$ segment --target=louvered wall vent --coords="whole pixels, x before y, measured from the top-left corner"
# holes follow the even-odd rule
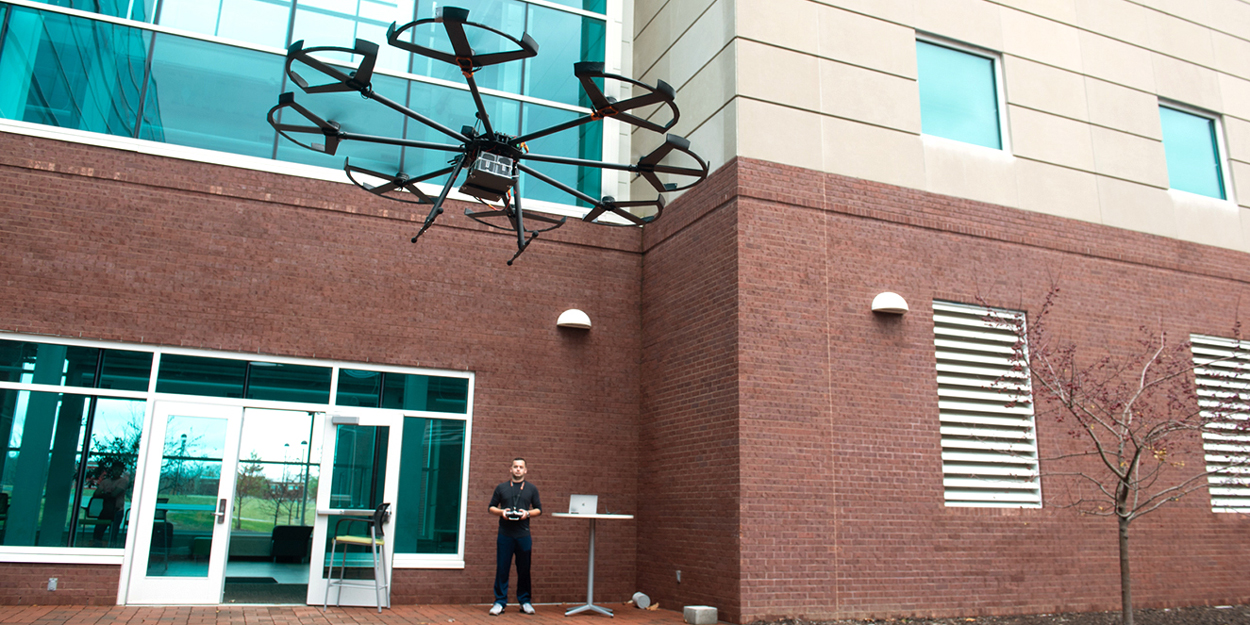
[[[933,307],[945,502],[947,506],[980,507],[1041,507],[1036,438],[1030,380],[1025,371],[1013,371],[1012,356],[1018,330],[987,320],[988,315],[1021,322],[1019,331],[1023,331],[1023,313],[947,302],[934,301]]]
[[[1202,434],[1207,471],[1219,471],[1208,476],[1208,481],[1213,511],[1250,513],[1250,432],[1236,430],[1250,418],[1250,342],[1208,336],[1192,335],[1191,340],[1199,405],[1204,417],[1211,420]]]

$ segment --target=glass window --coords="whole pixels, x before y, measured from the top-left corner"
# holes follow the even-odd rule
[[[216,397],[242,398],[248,361],[238,360],[166,354],[161,357],[156,389],[158,393],[167,393]]]
[[[290,42],[305,40],[307,47],[334,46],[352,48],[357,37],[379,45],[379,54],[376,67],[404,72],[408,71],[409,53],[387,44],[387,29],[393,22],[402,25],[413,20],[414,9],[413,0],[400,0],[396,2],[378,2],[374,0],[361,0],[357,2],[343,2],[339,0],[301,0],[297,5]]]
[[[326,367],[258,362],[249,363],[246,397],[250,399],[320,403],[324,404],[329,402],[331,369]]]
[[[396,516],[395,535],[395,553],[457,554],[460,527],[465,423],[461,421],[405,417],[401,455],[399,500],[395,508],[404,512]]]
[[[124,522],[132,492],[132,480],[144,408],[143,401],[94,399],[79,395],[7,390],[0,390],[0,434],[5,442],[5,452],[0,458],[0,531],[5,546],[84,547],[121,547],[124,543]],[[84,464],[82,441],[93,441]]]
[[[524,88],[525,95],[573,105],[582,104],[583,88],[573,73],[574,64],[581,61],[604,61],[606,25],[603,21],[530,4],[529,11],[529,34],[540,44],[540,55],[526,60]]]
[[[467,414],[468,382],[467,378],[456,378],[410,374],[384,373],[345,369],[340,372],[336,404],[357,406]]]
[[[518,39],[526,30],[526,5],[516,1],[502,2],[495,0],[463,0],[449,5],[468,9],[470,22],[493,28]],[[475,73],[474,78],[479,87],[521,94],[522,63],[510,62],[486,67]],[[464,84],[464,80],[458,68],[450,64],[419,55],[411,55],[412,73]],[[467,27],[465,33],[469,43],[477,54],[486,54],[515,50],[516,45],[494,33],[479,28]],[[452,52],[443,24],[432,23],[411,29],[413,43],[446,52]],[[433,18],[437,6],[446,6],[434,0],[421,0],[417,6],[417,20]],[[539,41],[540,57],[543,52],[543,42]]]
[[[284,57],[174,36],[160,34],[153,45],[154,54],[145,102],[140,138],[272,159],[275,135],[264,114],[276,104],[282,85]]]
[[[463,126],[476,126],[476,109],[471,94],[467,91],[455,89],[413,81],[410,85],[409,107],[432,120],[459,132]],[[403,170],[414,178],[447,167],[454,154],[437,150],[404,148]],[[483,100],[491,119],[492,127],[498,132],[515,135],[519,126],[520,114],[520,102],[484,95]],[[449,145],[453,144],[454,140],[424,124],[409,120],[406,125],[406,139]],[[445,184],[446,175],[429,181],[437,185]]]
[[[1226,199],[1217,138],[1217,131],[1214,119],[1163,106],[1159,106],[1164,146],[1169,177],[1169,184],[1171,188],[1219,199]]]
[[[153,355],[147,352],[105,349],[102,354],[101,374],[99,388],[134,391],[147,391],[149,384]]]
[[[221,0],[217,2],[206,2],[202,0],[163,0],[160,7],[159,21],[161,25],[206,35],[212,35],[244,42],[281,48],[286,46],[286,39],[291,2],[282,0]]]
[[[0,116],[34,123],[128,137],[133,136],[140,103],[146,57],[151,35],[144,31],[92,20],[15,8],[9,17],[8,26],[0,53],[0,71],[4,84],[0,92]]]
[[[1002,147],[1000,132],[994,59],[917,40],[917,56],[922,128],[923,133],[997,149]]]
[[[354,133],[398,138],[403,136],[405,119],[403,115],[375,102],[364,102],[358,92],[340,92],[317,94],[298,93],[297,101],[318,116],[341,124],[343,130]],[[342,168],[347,158],[353,165],[391,174],[399,171],[401,147],[355,141],[341,143],[335,156],[314,152],[285,139],[279,139],[276,157],[280,160],[298,162],[332,168]],[[406,81],[375,74],[372,83],[374,90],[384,97],[401,104],[405,102]],[[284,123],[308,124],[306,120],[294,111],[285,109],[282,113]],[[311,134],[296,137],[306,142],[314,140]]]
[[[389,426],[339,425],[336,429],[336,436],[331,480],[330,507],[335,509],[362,510],[373,510],[382,503],[380,498],[385,489],[385,472]]]

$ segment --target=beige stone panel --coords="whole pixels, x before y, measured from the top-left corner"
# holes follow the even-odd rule
[[[914,27],[917,19],[917,3],[923,0],[814,0],[821,4],[838,8],[902,25]]]
[[[1092,138],[1096,173],[1112,176],[1150,185],[1166,188],[1168,184],[1167,165],[1162,142],[1093,125],[1090,130]]]
[[[820,56],[864,67],[911,78],[916,78],[915,31],[911,28],[835,8],[822,6],[819,12]]]
[[[1158,99],[1155,95],[1090,77],[1085,78],[1089,118],[1091,123],[1154,139],[1161,140],[1161,128],[1158,110]]]
[[[1105,225],[1174,238],[1177,236],[1175,214],[1172,202],[1166,190],[1112,178],[1100,176],[1098,182],[1102,221]]]
[[[1010,107],[1009,111],[1013,152],[1022,157],[1093,172],[1094,162],[1090,126],[1085,123],[1018,107]]]
[[[1222,119],[1226,141],[1226,148],[1229,153],[1229,158],[1239,160],[1250,163],[1250,121],[1226,116]],[[1246,184],[1250,184],[1249,178]],[[1239,194],[1239,198],[1243,197]]]
[[[1071,25],[1077,24],[1077,4],[1086,0],[999,0],[1000,4],[1010,7],[1048,19]]]
[[[1079,0],[1076,4],[1078,26],[1092,32],[1125,42],[1145,46],[1148,42],[1148,21],[1151,10],[1140,5],[1122,0]]]
[[[1019,191],[1014,167],[1018,159],[1002,151],[931,136],[922,136],[926,178],[926,191],[1013,207],[1019,207]]]
[[[1095,223],[1101,222],[1097,178],[1094,174],[1020,158],[1015,166],[1021,209]]]
[[[1002,10],[999,6],[982,0],[916,0],[916,17],[915,28],[920,31],[996,51],[1003,51],[1003,28],[1000,14]]]
[[[734,32],[733,0],[716,0],[710,3],[703,0],[694,0],[690,2],[669,2],[634,38],[634,71],[644,76],[657,75],[675,86],[679,86],[732,40]]]
[[[817,57],[739,38],[737,45],[737,81],[739,85],[738,93],[749,98],[780,103],[790,106],[814,111],[820,109],[821,95],[819,61]]]
[[[709,171],[713,172],[734,158],[737,152],[737,109],[736,104],[740,101],[735,99],[702,124],[686,137],[691,143],[691,149],[709,164]]]
[[[1238,204],[1244,207],[1250,207],[1250,163],[1238,161],[1232,161],[1229,163],[1231,170],[1231,174],[1234,198]]]
[[[823,171],[911,188],[925,189],[925,170],[921,136],[825,116],[821,121],[821,131],[823,151]]]
[[[1222,109],[1219,76],[1218,72],[1207,68],[1155,53],[1151,54],[1156,83],[1156,92],[1162,98],[1217,112]]]
[[[771,103],[741,97],[736,99],[738,116],[737,133],[738,155],[811,169],[818,169],[822,166],[821,117],[818,113],[794,109]]]
[[[736,23],[738,36],[814,55],[818,53],[820,43],[819,16],[822,6],[808,0],[735,0],[737,7]]]
[[[1169,191],[1168,194],[1173,203],[1176,221],[1177,236],[1183,240],[1237,250],[1250,251],[1250,247],[1242,227],[1242,215],[1246,210],[1229,201],[1222,201],[1177,191]]]
[[[1245,79],[1225,74],[1218,74],[1219,88],[1223,108],[1219,112],[1244,119],[1250,119],[1250,80]]]
[[[1250,79],[1250,41],[1238,38],[1216,31],[1211,32],[1215,61],[1215,69],[1242,78]],[[1250,34],[1250,28],[1242,32]]]
[[[1197,64],[1209,67],[1214,65],[1213,45],[1208,29],[1177,17],[1157,12],[1149,12],[1148,17],[1149,39],[1149,47],[1153,50]]]
[[[1235,34],[1241,37],[1250,37],[1250,5],[1242,0],[1208,0],[1202,4],[1209,6],[1210,16],[1210,21],[1201,22],[1207,26],[1216,30]]]
[[[1141,48],[1088,32],[1082,32],[1079,36],[1084,73],[1114,83],[1152,93],[1155,91],[1155,81],[1151,53]]]
[[[705,66],[677,92],[676,102],[680,111],[679,121],[672,131],[683,136],[701,125],[733,99],[737,92],[735,73],[737,68],[736,51],[738,46],[728,46],[715,58]]]
[[[920,107],[917,81],[827,60],[820,60],[821,113],[887,127],[919,135],[921,129]]]
[[[1088,120],[1085,80],[1082,75],[1008,55],[1003,61],[1007,101],[1012,104],[1041,110],[1049,113],[1081,120]]]
[[[1004,45],[1002,49],[1005,53],[1041,63],[1058,67],[1074,72],[1082,71],[1079,30],[1071,26],[1012,9],[1003,9],[1001,14]]]

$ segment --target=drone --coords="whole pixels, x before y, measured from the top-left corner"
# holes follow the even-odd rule
[[[666,205],[663,194],[690,188],[707,178],[709,165],[692,151],[687,139],[667,132],[679,121],[674,88],[660,79],[655,86],[607,72],[602,62],[577,62],[572,69],[593,109],[572,120],[516,136],[494,129],[473,74],[486,67],[537,56],[539,44],[526,33],[519,39],[485,25],[468,21],[469,10],[442,6],[433,18],[421,19],[400,26],[393,22],[387,30],[388,45],[458,67],[476,106],[476,124],[455,130],[375,92],[372,83],[379,45],[357,38],[354,47],[306,47],[301,39],[287,49],[285,75],[306,94],[354,91],[447,137],[444,143],[353,133],[334,120],[324,119],[296,101],[295,92],[284,92],[268,114],[268,122],[283,137],[307,149],[333,156],[343,142],[355,141],[445,152],[450,156],[446,167],[414,176],[363,168],[345,160],[344,169],[350,181],[369,193],[390,200],[431,207],[412,243],[425,234],[444,211],[443,204],[463,172],[465,176],[458,192],[476,199],[485,209],[466,209],[464,215],[484,225],[516,233],[517,251],[507,263],[509,267],[541,233],[563,226],[567,218],[524,212],[520,195],[514,192],[522,173],[568,194],[592,207],[582,221],[604,225],[642,226],[660,217]],[[665,137],[658,147],[632,164],[529,153],[527,142],[609,117]],[[613,196],[595,198],[534,169],[527,161],[631,172],[649,182],[657,194],[654,200],[617,201]],[[451,53],[404,40],[405,34],[427,24],[441,24],[451,47]],[[476,53],[470,45],[466,28],[489,32],[505,41],[503,52]],[[620,101],[606,95],[600,85],[610,81],[628,86],[641,94]],[[629,113],[648,107],[668,110],[670,118],[662,124]],[[354,69],[333,65],[316,57],[344,54],[360,59]],[[418,184],[448,175],[437,197],[431,197]],[[287,110],[299,116],[292,124],[281,119]]]

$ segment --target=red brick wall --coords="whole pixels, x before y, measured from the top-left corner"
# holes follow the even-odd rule
[[[765,616],[868,617],[1115,609],[1119,602],[1115,522],[1053,507],[1036,510],[948,509],[943,504],[931,303],[936,298],[1034,311],[1053,282],[1063,290],[1053,323],[1096,356],[1105,349],[1124,350],[1142,324],[1162,326],[1182,341],[1191,332],[1228,335],[1250,288],[1250,265],[1245,254],[741,158],[716,174],[709,185],[735,190],[731,201],[685,196],[669,208],[671,216],[689,211],[699,216],[646,240],[646,269],[675,240],[689,245],[686,263],[698,263],[709,222],[736,220],[737,336],[735,354],[707,355],[696,342],[644,349],[644,363],[662,360],[671,366],[642,373],[647,394],[672,386],[665,401],[644,405],[644,426],[665,425],[655,436],[668,450],[700,445],[704,431],[668,423],[682,413],[691,425],[721,412],[682,395],[664,377],[715,363],[738,366],[737,418],[720,417],[725,433],[737,428],[735,476],[691,462],[689,457],[644,451],[644,472],[671,478],[665,494],[714,480],[739,481],[740,538],[737,550],[716,540],[656,531],[640,533],[640,580],[649,579],[641,553],[678,554],[693,540],[719,559],[705,568],[740,566],[740,587],[718,596],[722,617],[741,622]],[[1137,604],[1142,607],[1250,601],[1250,581],[1238,574],[1250,558],[1250,518],[1211,514],[1204,492],[1136,522],[1131,530]],[[644,310],[699,284],[661,283],[644,270]],[[912,308],[903,318],[871,314],[871,298],[885,290],[901,293]],[[1072,447],[1066,426],[1038,422],[1043,456]],[[1056,503],[1061,490],[1049,479],[1042,488],[1049,507]],[[1202,462],[1196,441],[1180,453],[1192,466]],[[680,603],[705,602],[696,592],[668,591]],[[651,318],[645,318],[644,338],[652,332]]]
[[[32,563],[0,563],[0,605],[116,605],[120,567],[104,565],[71,565]],[[49,578],[57,578],[57,590],[48,591]]]
[[[600,493],[603,508],[634,513],[638,461],[640,234],[637,230],[597,227],[575,221],[538,239],[511,268],[504,264],[515,250],[515,239],[475,224],[453,205],[416,246],[408,242],[428,209],[376,199],[351,186],[0,133],[0,329],[19,332],[350,361],[475,371],[477,376],[470,460],[466,568],[462,571],[400,571],[396,576],[396,602],[490,602],[497,518],[486,512],[488,498],[516,455],[526,456],[548,511],[560,511],[571,493]],[[545,517],[535,520],[535,601],[574,601],[585,598],[586,523]],[[623,602],[634,592],[633,521],[603,526],[598,543],[597,598]],[[562,331],[554,325],[560,312],[575,307],[586,311],[594,324],[590,331]]]

